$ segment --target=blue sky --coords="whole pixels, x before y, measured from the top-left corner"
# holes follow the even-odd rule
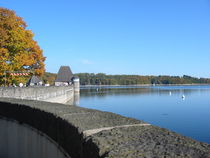
[[[69,65],[74,73],[83,72],[91,72],[96,73],[101,72],[109,74],[127,74],[150,75],[176,75],[181,76],[185,74],[198,77],[210,77],[210,0],[82,0],[38,0],[34,1],[24,0],[0,0],[0,6],[15,10],[18,15],[24,18],[29,28],[35,33],[35,38],[43,50],[46,57],[46,71],[51,72],[57,72],[61,65]]]

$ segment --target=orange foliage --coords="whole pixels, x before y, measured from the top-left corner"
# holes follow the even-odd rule
[[[4,83],[4,79],[3,75],[4,71],[30,71],[34,73],[39,76],[43,75],[45,70],[45,64],[44,66],[45,57],[43,56],[43,52],[38,45],[36,41],[33,40],[34,35],[31,31],[26,29],[27,25],[26,24],[21,17],[16,16],[15,12],[7,9],[3,8],[0,7],[0,84]],[[23,82],[27,79],[23,77],[15,77],[15,78],[9,75],[9,72],[7,75],[7,81],[9,85],[13,82]],[[36,68],[33,66],[36,65]]]

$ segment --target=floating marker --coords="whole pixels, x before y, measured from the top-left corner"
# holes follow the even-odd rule
[[[185,95],[182,95],[182,99],[185,100]]]

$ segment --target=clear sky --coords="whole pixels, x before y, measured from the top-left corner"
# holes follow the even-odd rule
[[[210,0],[82,0],[0,0],[0,6],[11,9],[16,11],[17,15],[22,16],[28,25],[28,29],[31,29],[35,34],[35,38],[43,50],[46,57],[46,71],[51,72],[57,72],[61,65],[69,65],[74,73],[83,72],[91,72],[96,73],[101,72],[109,74],[126,74],[149,75],[176,75],[181,76],[185,74],[197,77],[210,77]]]

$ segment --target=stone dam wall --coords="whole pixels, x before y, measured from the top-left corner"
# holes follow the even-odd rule
[[[5,98],[14,98],[19,99],[34,100],[38,100],[50,102],[65,103],[73,99],[74,98],[75,90],[74,85],[70,86],[58,86],[40,87],[0,87],[0,97]]]
[[[180,135],[165,129],[157,127],[135,119],[125,117],[111,113],[88,109],[75,106],[68,106],[63,104],[38,101],[12,99],[4,98],[0,98],[0,115],[2,119],[7,119],[14,120],[20,124],[25,124],[42,133],[51,139],[56,143],[58,148],[62,149],[66,153],[66,157],[77,158],[165,158],[210,158],[210,145],[203,143],[194,140]],[[0,151],[0,158],[1,156],[1,149]],[[1,131],[6,129],[0,129]]]

